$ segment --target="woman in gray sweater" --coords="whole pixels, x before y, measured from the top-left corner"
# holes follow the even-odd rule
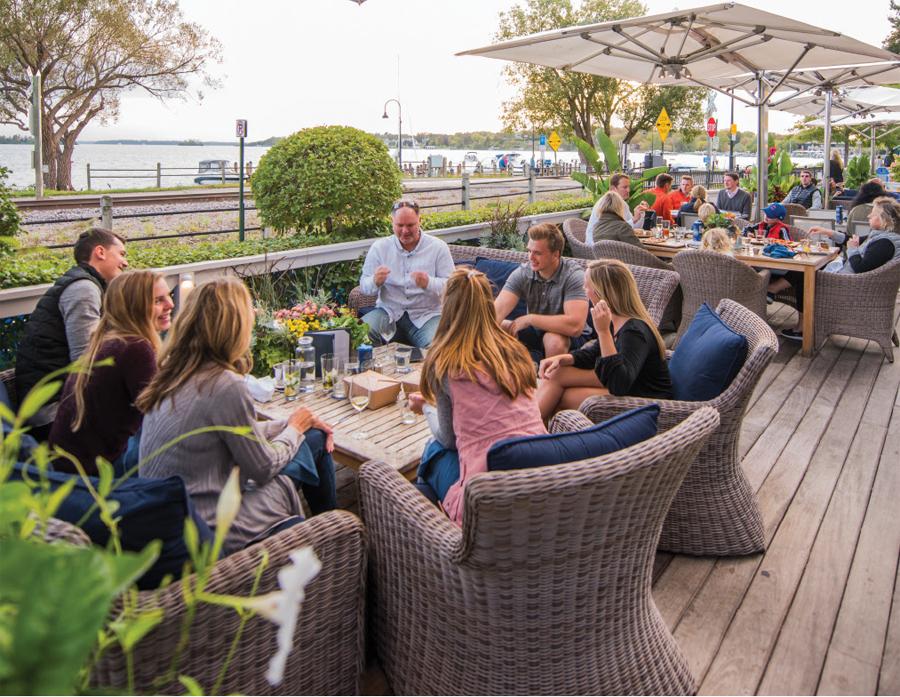
[[[586,243],[590,244],[602,240],[612,240],[624,242],[643,248],[631,226],[624,218],[625,202],[617,192],[610,190],[600,198],[594,208],[593,214],[597,217],[595,225],[589,226],[586,232]]]
[[[218,498],[233,467],[239,467],[242,498],[239,513],[226,538],[223,551],[228,555],[267,535],[289,519],[302,514],[296,486],[300,486],[314,515],[336,507],[332,428],[305,407],[298,407],[287,420],[257,423],[253,403],[244,379],[250,367],[249,345],[254,322],[250,296],[243,284],[233,278],[210,281],[193,291],[175,321],[159,355],[157,374],[136,401],[138,408],[145,413],[140,446],[140,477],[158,478],[180,475],[199,514],[213,529]],[[171,444],[187,432],[207,427],[231,427],[195,434]],[[281,473],[290,464],[291,477]]]

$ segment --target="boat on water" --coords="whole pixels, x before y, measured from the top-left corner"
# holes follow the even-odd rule
[[[240,175],[237,163],[233,163],[229,160],[217,160],[203,160],[199,162],[198,175],[194,178],[194,182],[198,184],[209,184],[224,183],[238,183],[240,180]],[[248,179],[247,175],[244,175],[244,179]]]
[[[480,159],[475,151],[468,151],[464,157],[463,162],[463,166],[465,170],[471,169],[476,170],[480,163]]]

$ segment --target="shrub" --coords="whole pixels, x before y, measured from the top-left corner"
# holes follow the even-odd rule
[[[402,195],[401,172],[389,156],[386,146],[376,137],[353,128],[336,126],[324,126],[301,130],[275,144],[261,159],[258,168],[251,177],[251,186],[260,217],[265,225],[282,234],[289,230],[306,231],[325,230],[334,240],[351,239],[345,232],[345,225],[365,226],[387,216],[392,203]]]
[[[17,208],[11,199],[10,192],[3,181],[7,178],[8,169],[0,166],[0,258],[10,256],[16,245],[12,238],[19,232],[21,219]]]

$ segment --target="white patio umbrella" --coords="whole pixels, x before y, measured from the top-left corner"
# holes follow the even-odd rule
[[[854,71],[865,76],[860,84],[882,84],[893,81],[887,77],[895,68],[900,76],[900,56],[841,34],[733,2],[624,20],[552,30],[457,54],[490,57],[653,84],[682,84],[688,82],[729,94],[742,84],[757,83],[754,98],[734,97],[758,109],[758,202],[761,207],[767,198],[767,175],[768,103],[794,73],[801,70],[810,75],[833,68],[841,75]],[[768,71],[782,74],[773,84],[765,79]],[[874,63],[880,67],[868,70]]]
[[[900,113],[896,113],[900,107],[899,105],[893,112],[882,112],[878,113],[871,111],[872,107],[867,108],[864,113],[840,118],[831,122],[831,126],[845,126],[850,128],[870,140],[870,173],[875,174],[875,153],[877,136],[876,129],[880,127],[889,129],[882,133],[882,137],[894,132],[900,129]],[[810,126],[825,126],[826,120],[821,118],[809,123]]]

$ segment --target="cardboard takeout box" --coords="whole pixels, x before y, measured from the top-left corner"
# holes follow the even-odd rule
[[[420,390],[421,374],[421,369],[417,369],[407,374],[401,375],[397,378],[400,382],[405,393],[407,394],[418,391]]]
[[[365,386],[370,391],[370,399],[367,409],[374,410],[395,403],[401,389],[401,383],[393,377],[382,375],[374,371],[367,371],[360,374],[344,378],[348,396],[350,395],[351,382]]]

